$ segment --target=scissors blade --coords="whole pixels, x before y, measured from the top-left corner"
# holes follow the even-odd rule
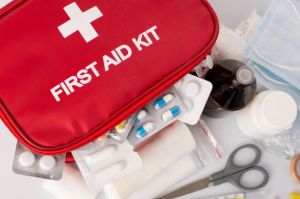
[[[196,181],[186,185],[181,188],[178,189],[160,197],[157,199],[171,199],[175,198],[192,193],[199,190],[204,189],[211,186],[211,179],[212,178],[208,177],[201,180]]]

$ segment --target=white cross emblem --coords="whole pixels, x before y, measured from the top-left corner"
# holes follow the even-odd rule
[[[69,36],[78,31],[87,43],[99,36],[96,31],[93,27],[91,23],[96,20],[103,16],[103,15],[99,9],[95,6],[92,8],[84,12],[82,12],[78,5],[74,2],[63,8],[66,12],[70,19],[70,20],[63,24],[58,27],[59,30],[64,38],[68,37]]]

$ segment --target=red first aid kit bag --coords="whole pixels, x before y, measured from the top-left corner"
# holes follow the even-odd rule
[[[211,50],[218,35],[218,23],[216,15],[206,0],[101,0],[53,0],[49,1],[35,0],[16,0],[0,10],[0,86],[1,118],[8,128],[23,145],[38,153],[51,155],[63,153],[76,149],[99,137],[130,116],[171,86],[200,63]]]

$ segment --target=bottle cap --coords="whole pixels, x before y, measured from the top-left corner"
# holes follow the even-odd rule
[[[238,82],[244,85],[248,85],[252,83],[255,79],[254,74],[248,67],[243,66],[238,69],[236,73],[236,77]]]
[[[198,66],[201,68],[206,68],[206,67],[210,69],[212,69],[214,65],[212,57],[209,55],[207,55],[205,60],[202,61]]]
[[[291,96],[284,92],[280,91],[266,91],[269,92],[265,96],[261,101],[259,108],[259,118],[257,118],[262,127],[264,132],[271,135],[275,135],[282,132],[287,129],[291,128],[297,116],[297,105],[295,101]]]

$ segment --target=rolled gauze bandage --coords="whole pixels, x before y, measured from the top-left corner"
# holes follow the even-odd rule
[[[182,157],[193,152],[196,148],[196,144],[192,134],[188,128],[184,123],[179,122],[175,122],[167,127],[157,134],[143,146],[137,150],[143,162],[143,167],[135,172],[131,174],[114,181],[103,188],[107,196],[111,199],[123,199],[128,198],[132,194],[147,184],[152,180],[158,176],[165,168],[169,167]]]
[[[200,165],[200,163],[195,154],[191,153],[193,154],[189,154],[182,157],[177,161],[169,167],[166,168],[160,172],[158,176],[157,176],[140,189],[131,195],[128,199],[151,199],[156,197],[162,194],[166,191],[168,190],[179,182],[180,182],[191,175],[199,169]]]
[[[43,187],[46,190],[52,194],[58,199],[84,199],[95,199],[96,195],[88,191],[88,189],[79,171],[79,170],[76,169],[66,164],[64,168],[63,178],[59,181],[48,181],[44,182]]]

